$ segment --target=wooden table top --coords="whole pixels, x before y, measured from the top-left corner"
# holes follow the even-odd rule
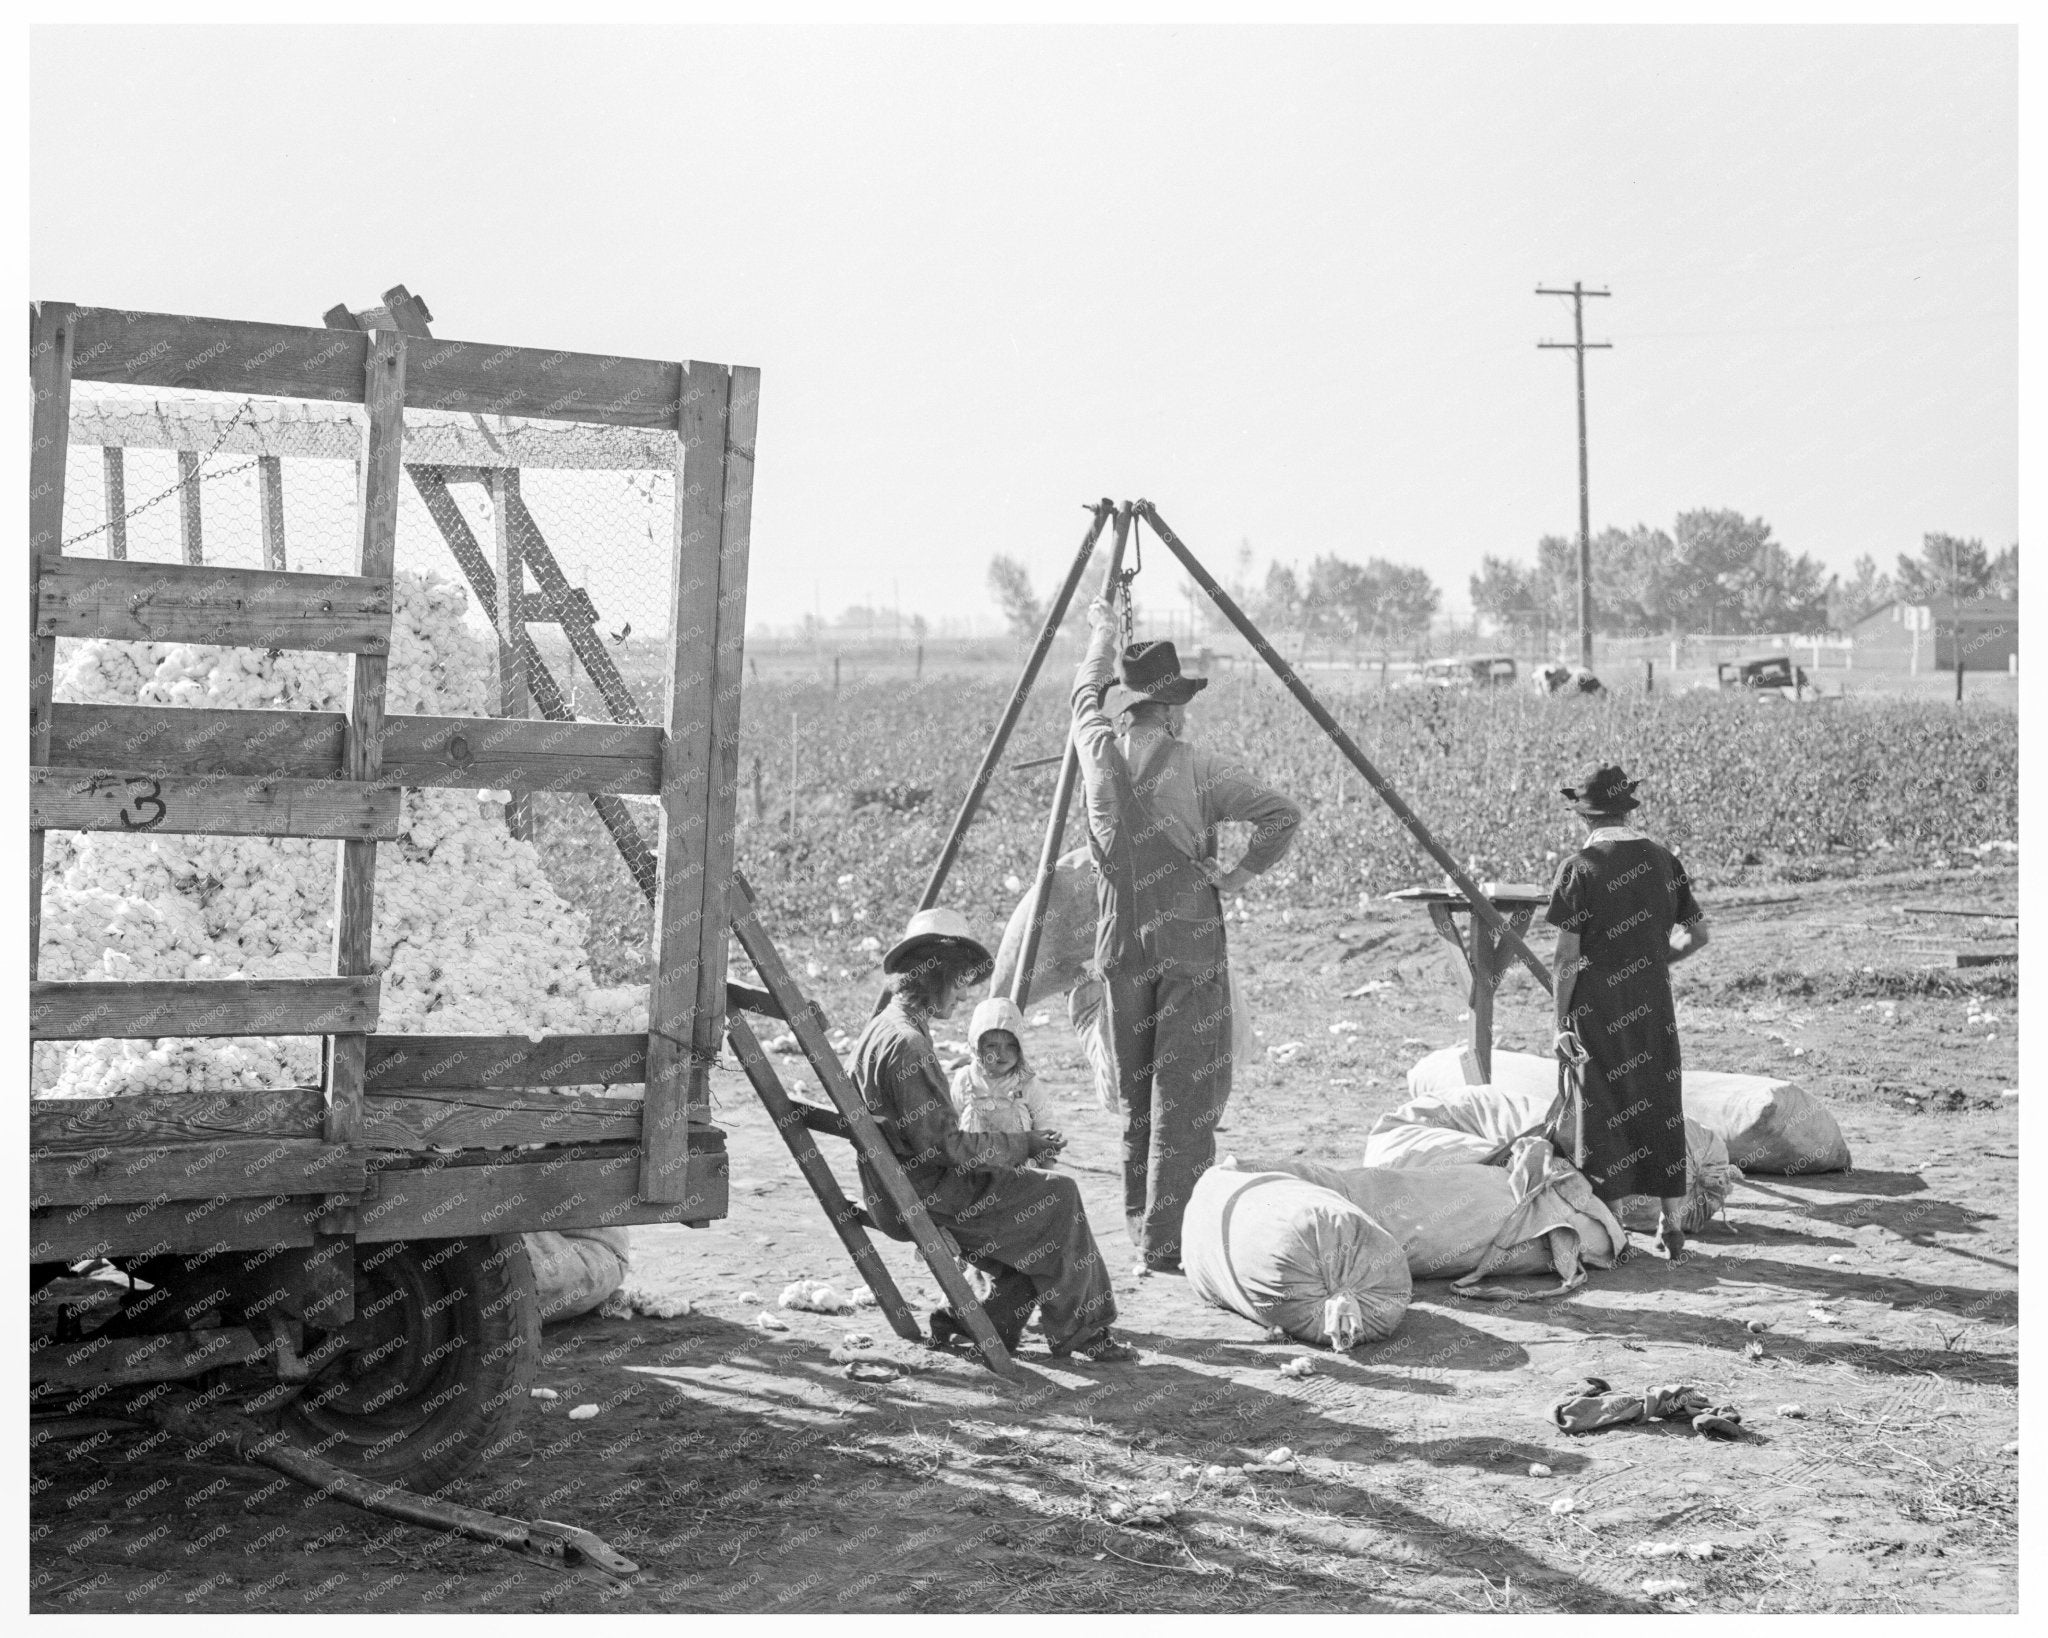
[[[1480,883],[1489,901],[1497,907],[1517,908],[1546,906],[1550,899],[1550,892],[1533,884],[1513,883]],[[1417,905],[1443,904],[1455,909],[1470,909],[1470,902],[1462,892],[1441,887],[1423,886],[1399,890],[1388,894],[1389,898]]]

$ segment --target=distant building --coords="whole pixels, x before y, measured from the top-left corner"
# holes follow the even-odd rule
[[[1878,606],[1852,625],[1852,668],[1915,674],[1953,671],[1959,644],[1965,671],[2007,671],[2015,668],[2018,649],[2018,601],[1993,598],[1961,599],[1938,598],[1918,604],[1892,600]]]

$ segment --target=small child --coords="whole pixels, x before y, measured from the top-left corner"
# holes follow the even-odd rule
[[[1021,1037],[1024,1020],[1017,1006],[1006,997],[990,996],[978,1004],[970,1020],[969,1041],[976,1056],[954,1073],[949,1091],[962,1133],[977,1136],[989,1167],[1021,1167],[1032,1161],[1033,1135],[1039,1136],[1040,1164],[1050,1164],[1065,1140],[1052,1128],[1053,1108],[1023,1056]]]

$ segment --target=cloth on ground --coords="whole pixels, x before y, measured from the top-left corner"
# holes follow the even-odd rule
[[[1196,1184],[1185,1213],[1181,1249],[1183,1269],[1196,1296],[1266,1327],[1277,1326],[1298,1340],[1344,1350],[1391,1334],[1407,1309],[1412,1289],[1407,1259],[1398,1240],[1338,1192],[1281,1172],[1241,1172],[1218,1168],[1206,1172]]]
[[[528,1233],[523,1238],[533,1274],[542,1325],[557,1323],[586,1314],[602,1305],[624,1284],[630,1265],[628,1231],[624,1228],[589,1228]]]
[[[1632,1391],[1615,1391],[1604,1378],[1587,1377],[1552,1406],[1551,1417],[1562,1430],[1573,1435],[1640,1421],[1682,1421],[1704,1435],[1723,1438],[1741,1438],[1741,1412],[1733,1406],[1715,1406],[1706,1391],[1690,1385],[1669,1384]]]
[[[1379,1118],[1367,1135],[1362,1160],[1367,1167],[1426,1168],[1461,1162],[1484,1162],[1523,1135],[1540,1131],[1557,1098],[1554,1077],[1537,1086],[1532,1075],[1509,1060],[1529,1055],[1494,1054],[1494,1073],[1501,1079],[1491,1086],[1462,1086],[1427,1092]],[[1720,1211],[1743,1172],[1730,1162],[1725,1142],[1697,1121],[1685,1121],[1687,1155],[1686,1202],[1680,1225],[1687,1232],[1699,1232]],[[1646,1196],[1609,1203],[1612,1214],[1628,1227],[1654,1226],[1659,1206]],[[1431,1054],[1441,1064],[1444,1054]]]
[[[1837,1123],[1820,1101],[1795,1083],[1770,1077],[1687,1069],[1680,1078],[1685,1117],[1723,1140],[1728,1162],[1748,1173],[1788,1175],[1849,1170],[1852,1156]],[[1480,1083],[1476,1056],[1468,1046],[1442,1048],[1423,1056],[1407,1076],[1411,1097],[1458,1091]],[[1492,1055],[1492,1084],[1532,1096],[1551,1096],[1556,1090],[1556,1060],[1540,1055],[1495,1049]]]

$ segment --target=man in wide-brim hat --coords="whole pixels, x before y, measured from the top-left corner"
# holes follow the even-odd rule
[[[1193,1185],[1214,1160],[1214,1132],[1230,1090],[1232,1032],[1222,895],[1236,893],[1285,854],[1301,817],[1298,808],[1243,768],[1183,738],[1186,706],[1208,683],[1183,674],[1174,643],[1135,641],[1116,653],[1116,616],[1101,597],[1090,606],[1091,640],[1074,682],[1073,736],[1085,785],[1088,841],[1098,874],[1097,968],[1102,976],[1119,1094],[1124,1110],[1125,1213],[1140,1272],[1179,1271],[1182,1216]],[[1224,870],[1217,861],[1217,825],[1242,821],[1256,828],[1236,866]]]

